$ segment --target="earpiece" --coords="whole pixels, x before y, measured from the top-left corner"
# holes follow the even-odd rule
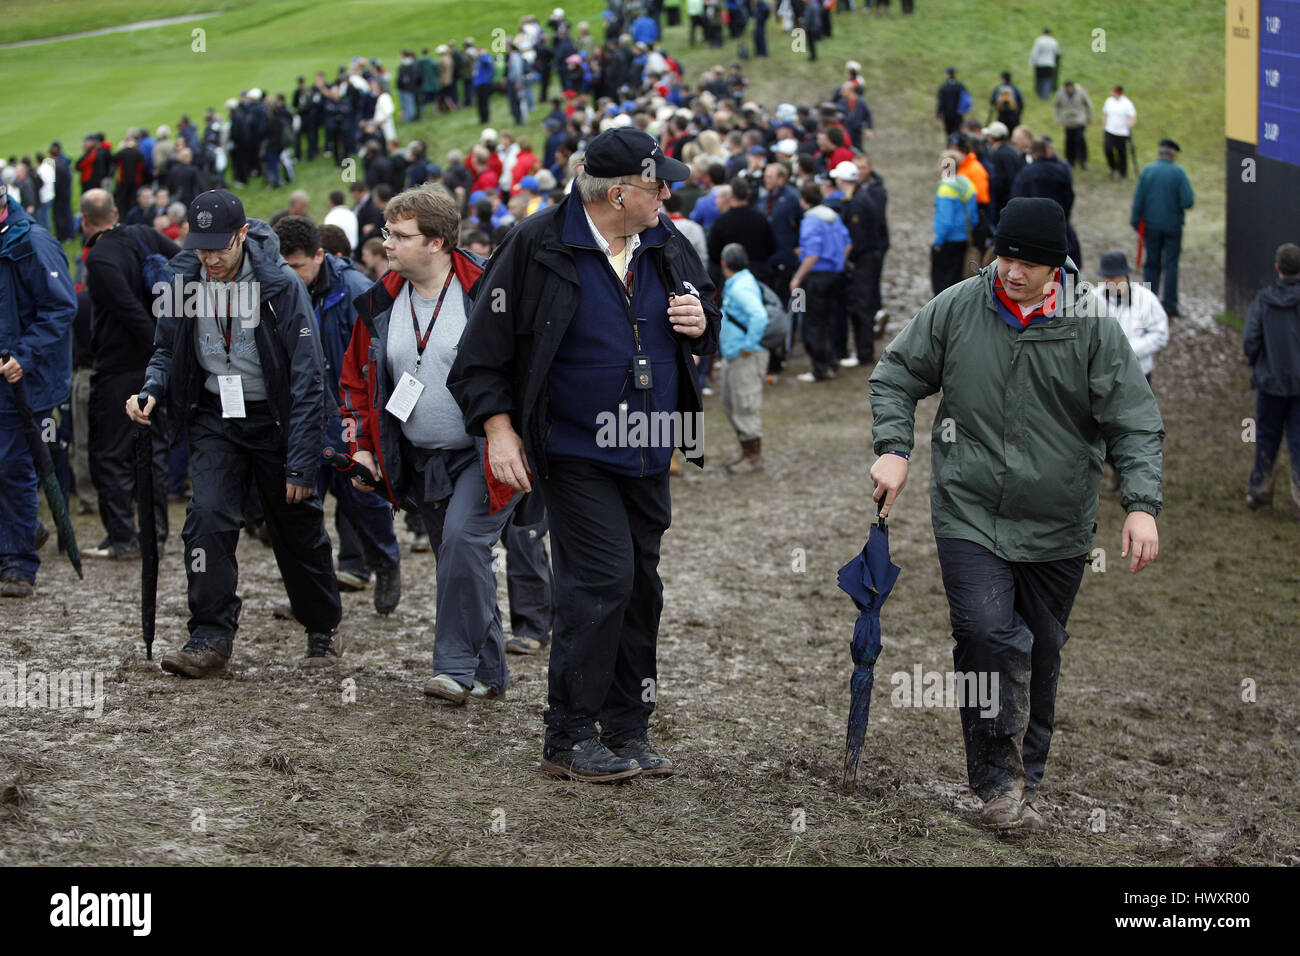
[[[624,204],[623,195],[621,193],[616,197],[621,208]]]

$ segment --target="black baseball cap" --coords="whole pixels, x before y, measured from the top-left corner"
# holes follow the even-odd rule
[[[666,156],[656,138],[647,132],[633,127],[619,127],[606,130],[592,139],[585,153],[584,165],[588,174],[601,178],[615,178],[621,176],[641,174],[651,178],[674,182],[688,179],[690,171],[686,164]]]
[[[1181,151],[1179,144],[1171,138],[1162,138],[1158,144],[1158,148],[1165,149],[1169,149],[1177,152]]]
[[[183,248],[191,250],[218,250],[226,248],[230,243],[233,235],[246,224],[247,220],[242,203],[238,197],[226,190],[215,189],[200,194],[189,205],[187,213],[189,229]]]

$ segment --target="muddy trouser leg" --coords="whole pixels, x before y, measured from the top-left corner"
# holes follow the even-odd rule
[[[452,476],[453,488],[451,497],[439,505],[421,501],[421,511],[437,561],[436,578],[437,589],[433,657],[433,674],[445,674],[470,688],[476,679],[500,693],[509,683],[492,550],[518,503],[517,497],[503,510],[491,515],[488,510],[486,481],[481,461],[477,456]]]
[[[84,505],[98,506],[97,494],[89,470],[90,394],[91,369],[83,368],[74,372],[72,388],[72,399],[74,434],[73,468],[78,496]]]
[[[137,392],[144,375],[143,370],[137,372],[115,373],[95,373],[91,390],[91,452],[90,469],[97,490],[101,520],[111,544],[125,545],[138,539],[134,448],[137,426],[131,424],[122,411],[129,396]],[[166,482],[167,476],[167,454],[166,421],[161,408],[152,418],[155,528],[160,538],[165,538],[168,530]]]
[[[1256,452],[1253,466],[1248,483],[1248,492],[1264,504],[1271,503],[1274,489],[1274,470],[1277,456],[1282,442],[1288,404],[1294,400],[1258,391],[1257,396],[1256,434]],[[1295,461],[1296,444],[1291,444],[1293,473],[1297,467]]]
[[[279,430],[267,412],[265,418],[251,414],[240,427],[240,439],[249,450],[253,482],[257,489],[278,567],[296,620],[302,623],[307,633],[333,633],[341,618],[341,607],[329,538],[325,528],[321,498],[315,495],[292,505],[285,502],[285,462]]]
[[[554,579],[544,542],[547,531],[547,523],[544,517],[540,522],[529,525],[517,525],[513,520],[507,525],[503,536],[507,555],[507,588],[509,599],[512,634],[516,637],[527,637],[538,641],[544,645],[549,643],[553,613]]]
[[[610,698],[620,655],[629,656],[633,650],[623,651],[625,619],[638,577],[638,556],[633,541],[631,507],[625,499],[624,482],[647,481],[647,496],[659,494],[667,505],[667,479],[624,479],[588,462],[552,460],[541,484],[548,511],[555,582],[555,618],[549,664],[545,743],[547,750],[566,748],[597,734],[596,721]],[[637,701],[643,691],[642,679],[655,677],[651,647],[649,673],[631,674]]]
[[[244,501],[251,477],[252,455],[228,430],[218,411],[204,400],[195,411],[188,430],[193,467],[193,491],[182,532],[190,614],[188,625],[191,640],[222,644],[228,649],[236,631],[242,602],[236,593],[238,573],[236,551]]]
[[[879,305],[874,305],[873,290],[878,290],[880,261],[878,253],[868,251],[855,261],[854,268],[847,274],[845,297],[849,323],[852,328],[856,355],[861,364],[870,364],[874,359],[874,317]]]
[[[1060,651],[1068,637],[1066,625],[1088,558],[1084,556],[1045,562],[1021,562],[1012,565],[1016,583],[1015,609],[1033,635],[1029,703],[1029,719],[1022,750],[1026,796],[1035,793],[1042,781],[1054,724],[1054,709],[1060,665]]]
[[[1082,577],[1083,557],[1035,564],[1006,562],[981,545],[960,539],[935,538],[948,599],[955,646],[953,652],[955,670],[962,675],[974,675],[975,686],[992,688],[997,677],[996,714],[988,713],[978,702],[960,707],[970,787],[983,801],[1022,788],[1034,790],[1041,780],[1052,728],[1060,649],[1067,637],[1064,625]]]
[[[810,272],[804,280],[807,307],[802,316],[803,326],[803,341],[811,362],[813,375],[819,380],[827,377],[832,371],[829,339],[831,316],[840,273],[826,272]]]
[[[768,361],[765,349],[760,349],[745,355],[740,354],[727,362],[721,385],[724,414],[742,443],[762,437],[762,425],[761,414],[764,371]]]
[[[662,536],[671,522],[669,477],[666,471],[659,475],[645,478],[619,478],[618,482],[626,510],[633,560],[633,577],[631,593],[623,615],[620,641],[611,684],[598,716],[604,742],[612,748],[647,733],[650,716],[655,708],[657,696],[657,636],[663,604],[663,590],[658,568]]]
[[[362,546],[355,529],[342,508],[340,498],[335,517],[336,529],[338,537],[338,572],[351,572],[365,579],[370,575],[362,551]]]
[[[41,560],[33,545],[38,528],[40,504],[37,477],[22,424],[16,410],[0,411],[0,571],[17,573],[27,582],[34,583]],[[37,415],[36,420],[41,421],[47,415]]]

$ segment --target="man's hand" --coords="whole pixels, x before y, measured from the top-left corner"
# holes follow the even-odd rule
[[[0,373],[6,381],[12,384],[20,380],[23,375],[23,370],[21,365],[16,358],[11,355],[9,359],[0,364]]]
[[[1136,510],[1128,513],[1122,532],[1122,548],[1121,557],[1127,557],[1132,549],[1130,568],[1131,573],[1137,573],[1154,561],[1158,554],[1158,532],[1155,518],[1147,512]]]
[[[291,505],[296,504],[314,495],[314,489],[306,486],[298,485],[286,482],[286,493],[285,497],[286,503]]]
[[[485,433],[488,440],[489,465],[495,478],[514,490],[527,493],[532,490],[528,475],[522,440],[514,430],[507,414],[502,413],[489,418],[485,423]]]
[[[144,409],[140,408],[137,395],[128,396],[125,406],[125,410],[128,417],[134,423],[146,426],[151,426],[150,414],[155,406],[156,402],[154,396],[150,395],[144,396],[145,400]]]
[[[675,331],[693,339],[703,335],[707,326],[707,322],[701,301],[693,295],[675,295],[669,297],[668,317]]]
[[[355,463],[367,469],[377,483],[380,479],[379,469],[372,453],[366,450],[359,449],[352,457]],[[374,491],[375,485],[365,483],[355,476],[351,479],[353,486],[357,491],[368,493]]]
[[[877,458],[870,471],[870,476],[874,485],[872,500],[879,502],[883,494],[885,504],[880,513],[881,518],[887,518],[897,497],[901,492],[907,480],[909,461],[897,454],[886,453]]]

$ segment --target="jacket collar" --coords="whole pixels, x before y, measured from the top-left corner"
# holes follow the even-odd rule
[[[402,288],[408,281],[402,275],[390,270],[353,302],[358,312],[364,319],[369,320],[391,308]],[[484,271],[484,260],[465,249],[452,249],[452,267],[464,294],[468,296]]]

